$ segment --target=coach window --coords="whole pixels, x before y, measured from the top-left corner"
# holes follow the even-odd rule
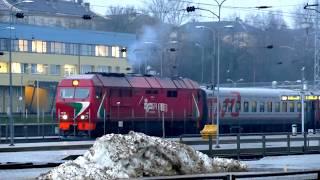
[[[282,112],[287,112],[287,102],[282,102]]]
[[[244,107],[243,105],[244,109],[244,112],[249,112],[249,102],[246,101],[243,103]]]
[[[272,102],[267,102],[267,112],[272,112]]]
[[[289,108],[290,112],[294,112],[294,106],[295,108],[294,103],[295,102],[289,102]]]
[[[280,112],[280,102],[275,102],[275,112]]]
[[[265,103],[264,102],[260,102],[260,107],[259,105],[260,110],[259,108],[260,112],[264,112],[265,110]]]
[[[227,112],[227,104],[224,100],[223,105],[223,112]]]
[[[257,102],[256,101],[252,101],[251,106],[251,111],[253,112],[257,112]]]
[[[237,101],[235,108],[235,112],[240,112],[241,108],[241,104],[240,101]]]
[[[232,102],[231,104],[230,102],[228,105],[228,112],[232,112],[233,106]]]
[[[297,112],[301,112],[301,102],[298,102],[297,105]]]

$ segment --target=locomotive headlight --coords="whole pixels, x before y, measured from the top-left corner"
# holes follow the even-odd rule
[[[86,119],[85,118],[85,115],[81,115],[80,118],[82,120]]]
[[[68,115],[64,114],[63,116],[62,114],[62,119],[65,120],[69,119],[68,118]]]

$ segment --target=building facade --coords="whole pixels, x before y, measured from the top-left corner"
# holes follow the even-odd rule
[[[135,35],[131,34],[84,30],[59,28],[57,27],[49,27],[21,24],[6,24],[2,23],[0,26],[0,51],[4,53],[0,57],[0,113],[7,113],[9,101],[8,95],[9,87],[9,55],[11,50],[12,54],[13,100],[13,112],[49,112],[54,110],[54,101],[56,84],[64,77],[76,74],[83,74],[89,72],[107,72],[126,73],[131,72],[131,66],[128,62],[126,48],[135,41]],[[12,45],[10,50],[10,39]]]

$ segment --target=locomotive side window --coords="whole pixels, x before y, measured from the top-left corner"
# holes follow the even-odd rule
[[[267,102],[267,112],[272,112],[272,102]]]
[[[287,112],[287,102],[282,102],[282,112]]]
[[[167,91],[167,97],[177,97],[178,93],[177,95],[177,91]]]
[[[280,112],[280,102],[275,102],[275,112]]]
[[[132,90],[130,89],[123,89],[121,90],[120,91],[120,96],[123,97],[132,97]]]
[[[259,108],[260,112],[264,112],[265,110],[265,103],[264,102],[260,102],[260,110]]]
[[[245,101],[243,104],[244,110],[244,112],[249,112],[249,102]]]
[[[251,106],[252,112],[257,112],[257,102],[256,101],[252,101]]]
[[[60,90],[60,94],[61,98],[69,99],[74,97],[74,88],[63,88],[61,89]]]
[[[158,91],[156,90],[147,90],[146,89],[145,94],[158,94]]]
[[[289,108],[290,112],[294,112],[294,106],[295,108],[294,103],[295,102],[289,102]]]
[[[75,91],[75,98],[82,98],[83,99],[84,98],[88,98],[89,96],[89,88],[76,88]]]
[[[95,89],[95,95],[96,99],[98,99],[102,98],[102,89],[98,87]]]

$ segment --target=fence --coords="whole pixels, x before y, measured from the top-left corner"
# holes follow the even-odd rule
[[[247,179],[267,179],[274,180],[275,178],[279,178],[283,179],[284,178],[288,178],[286,179],[292,178],[294,179],[299,176],[299,179],[320,179],[320,170],[313,170],[309,171],[304,171],[284,172],[263,173],[254,172],[254,173],[231,173],[225,174],[220,173],[218,174],[202,174],[190,175],[170,176],[152,177],[144,178],[140,178],[145,180],[147,179],[150,180],[171,179],[215,179],[226,180]]]
[[[184,135],[180,136],[180,142],[189,145],[197,146],[198,145],[208,145],[208,148],[205,150],[199,150],[211,156],[236,157],[234,158],[240,159],[241,157],[256,156],[278,155],[286,154],[313,153],[320,152],[320,134],[308,134],[308,133],[293,135],[290,133],[272,133],[264,134],[260,133],[256,134],[249,133],[249,134],[240,134],[221,134],[219,139],[219,143],[218,145],[222,148],[217,148],[213,149],[214,145],[213,145],[216,140],[215,138],[210,138],[207,140],[199,139],[201,135]],[[194,138],[198,137],[198,139]]]

